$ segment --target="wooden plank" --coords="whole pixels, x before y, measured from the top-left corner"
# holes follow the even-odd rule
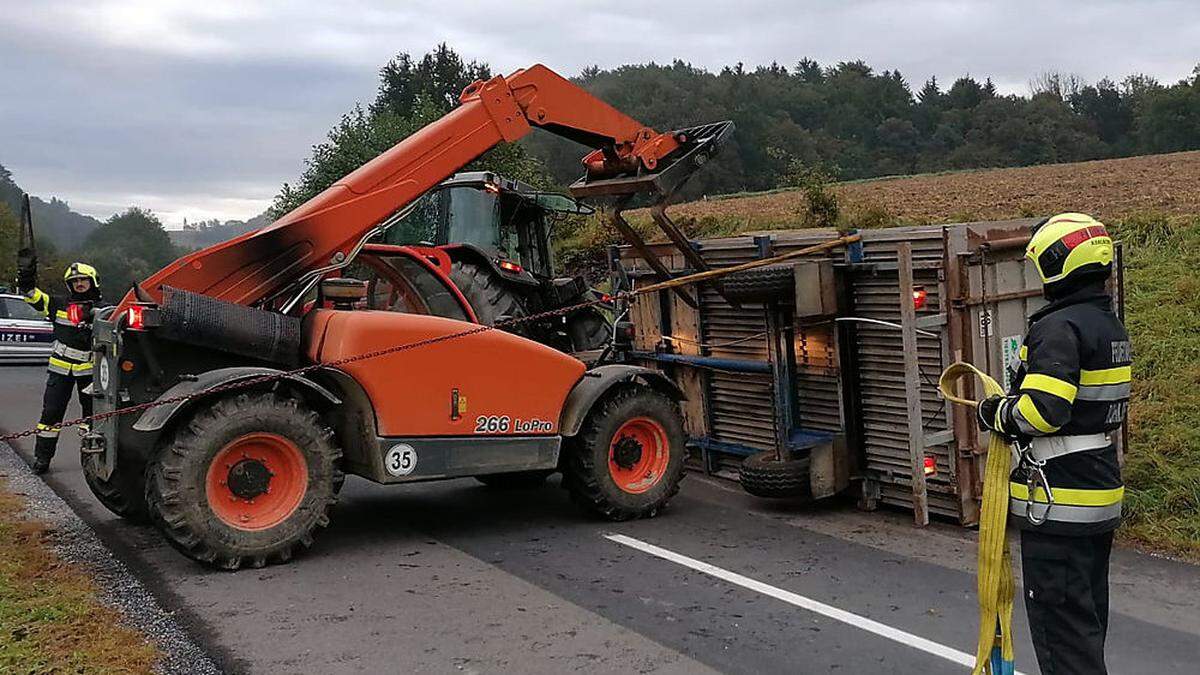
[[[660,301],[658,293],[650,293],[636,296],[631,303],[631,313],[635,332],[633,342],[635,350],[653,352],[661,341]]]
[[[900,291],[900,313],[901,317],[908,433],[911,467],[914,523],[921,527],[929,523],[928,497],[924,472],[924,432],[922,428],[921,389],[916,332],[916,319],[913,295],[912,244],[906,241],[898,244],[898,267]]]
[[[676,374],[675,380],[682,390],[686,398],[681,403],[685,431],[689,437],[696,438],[708,435],[707,424],[707,402],[705,394],[705,381],[706,373],[700,368],[678,365],[675,370]],[[675,295],[672,295],[671,320],[673,337],[678,338],[672,341],[675,353],[687,355],[703,355],[700,313],[698,309],[690,306]]]

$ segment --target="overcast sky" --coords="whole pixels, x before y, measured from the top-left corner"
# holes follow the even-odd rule
[[[398,51],[421,55],[443,40],[467,58],[486,61],[499,73],[540,61],[568,76],[591,64],[606,67],[679,58],[712,70],[741,61],[750,66],[776,61],[789,66],[806,56],[827,64],[861,58],[877,69],[899,69],[915,89],[931,75],[946,83],[963,74],[992,78],[1004,92],[1027,93],[1030,76],[1049,69],[1079,74],[1088,81],[1142,72],[1171,83],[1188,75],[1200,59],[1200,3],[1195,0],[982,1],[729,1],[583,2],[527,0],[511,3],[458,0],[291,0],[0,0],[0,160],[32,194],[65,198],[75,209],[102,218],[133,204],[155,210],[170,228],[190,219],[253,217],[269,205],[281,182],[295,179],[310,148],[353,103],[373,99],[377,69]]]

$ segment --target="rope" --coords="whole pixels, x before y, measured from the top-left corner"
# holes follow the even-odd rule
[[[1011,625],[1015,588],[1009,546],[1005,531],[1008,507],[1008,483],[1011,456],[1009,445],[997,434],[991,434],[987,455],[983,486],[983,497],[979,529],[977,587],[980,616],[976,663],[972,674],[1013,675],[1015,668],[1012,629]],[[948,367],[941,375],[939,389],[944,398],[954,404],[977,407],[978,402],[956,396],[958,380],[972,375],[981,379],[985,396],[1004,395],[1000,384],[971,364],[958,362]]]
[[[234,390],[244,389],[301,375],[324,368],[334,367],[461,338],[493,330],[510,328],[522,324],[565,315],[588,307],[610,304],[614,299],[629,300],[637,296],[669,288],[695,283],[741,271],[836,248],[860,240],[859,235],[850,235],[781,255],[731,267],[695,273],[630,291],[626,291],[532,315],[504,320],[491,325],[479,325],[457,332],[393,346],[333,361],[313,364],[287,371],[278,372],[219,385],[191,394],[156,400],[64,422],[57,426],[61,429],[76,426],[86,425],[112,417],[140,412],[152,408]],[[23,431],[0,436],[0,442],[9,442],[37,434],[37,428],[30,428]]]

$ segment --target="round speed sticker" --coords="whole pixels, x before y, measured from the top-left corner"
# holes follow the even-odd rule
[[[109,361],[106,359],[101,359],[99,366],[99,382],[101,390],[107,391],[109,386],[110,376],[110,370]]]
[[[413,447],[409,445],[401,443],[393,446],[387,452],[384,459],[386,471],[393,476],[404,476],[412,473],[416,466],[417,462],[417,453]]]

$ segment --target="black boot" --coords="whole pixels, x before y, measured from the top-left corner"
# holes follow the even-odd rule
[[[33,472],[38,475],[44,474],[48,471],[52,457],[41,453],[35,455],[35,459],[32,468]]]
[[[56,449],[57,441],[57,437],[39,436],[36,440],[34,451],[34,461],[32,468],[34,473],[40,475],[47,472]]]

